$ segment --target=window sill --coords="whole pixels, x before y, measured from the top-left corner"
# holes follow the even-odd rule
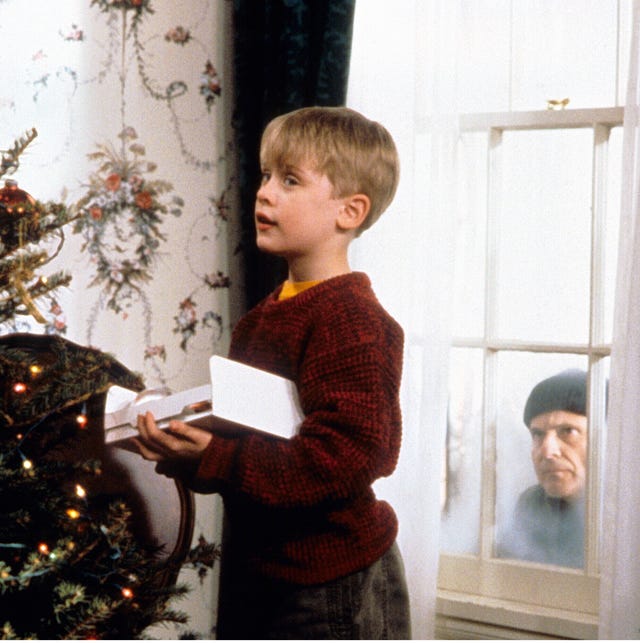
[[[521,604],[504,600],[492,599],[449,591],[439,590],[437,596],[438,628],[441,634],[447,632],[442,638],[540,638],[542,634],[554,638],[588,639],[593,640],[598,638],[598,619],[595,615]],[[498,630],[502,630],[502,636],[497,636]],[[522,635],[529,632],[529,637]]]

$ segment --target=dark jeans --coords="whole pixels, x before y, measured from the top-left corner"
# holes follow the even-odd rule
[[[403,564],[399,550],[395,544],[380,559],[365,569],[327,583],[311,586],[298,586],[245,576],[241,578],[230,573],[221,583],[221,601],[217,632],[217,639],[352,639],[410,639],[409,602]]]

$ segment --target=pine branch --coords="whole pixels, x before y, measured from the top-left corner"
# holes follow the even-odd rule
[[[17,329],[16,316],[29,315],[41,324],[47,324],[47,320],[37,302],[38,298],[48,297],[48,309],[55,304],[53,294],[57,288],[70,282],[71,276],[58,272],[49,279],[36,273],[59,255],[65,240],[64,227],[78,218],[77,212],[61,203],[50,202],[42,203],[16,187],[7,185],[0,201],[0,328],[6,323],[10,329]],[[0,150],[0,175],[15,172],[19,165],[19,157],[37,136],[37,129],[33,128],[16,140],[9,150]]]
[[[30,143],[36,138],[38,134],[36,129],[32,128],[14,142],[13,147],[8,150],[0,150],[0,177],[5,175],[14,173],[19,168],[19,158]]]

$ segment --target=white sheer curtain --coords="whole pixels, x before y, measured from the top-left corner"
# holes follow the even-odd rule
[[[400,516],[399,544],[404,557],[412,603],[413,638],[425,640],[434,636],[440,514],[440,493],[447,407],[447,379],[450,336],[450,297],[452,276],[454,210],[452,180],[456,115],[456,45],[458,2],[450,0],[361,0],[356,7],[348,105],[383,123],[394,136],[401,158],[401,180],[397,196],[389,211],[353,245],[352,268],[368,272],[380,301],[405,328],[406,346],[402,393],[404,428],[402,452],[398,469],[390,479],[379,482],[378,495],[388,498]]]
[[[635,0],[633,10],[633,30],[624,124],[624,143],[620,248],[616,293],[616,302],[609,391],[608,444],[605,463],[604,523],[599,639],[637,639],[640,635],[640,491],[640,286],[640,136],[640,2]]]

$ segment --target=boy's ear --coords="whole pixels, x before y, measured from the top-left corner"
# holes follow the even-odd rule
[[[368,195],[358,193],[344,198],[343,203],[339,209],[336,223],[341,230],[354,230],[360,227],[368,215],[371,204]]]

